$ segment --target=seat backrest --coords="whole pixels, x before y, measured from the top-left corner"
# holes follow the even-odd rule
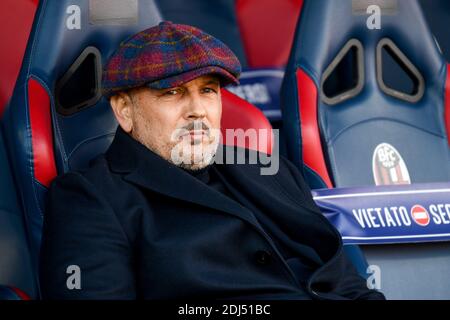
[[[350,0],[305,0],[282,88],[283,119],[290,159],[302,168],[312,188],[450,181],[449,123],[450,101],[450,84],[449,69],[427,25],[418,2],[413,0],[380,1]],[[436,243],[361,246],[369,263],[381,269],[381,289],[387,297],[397,299],[450,298],[450,290],[441,283],[447,283],[450,260],[450,242]],[[426,280],[417,276],[417,269],[427,273]]]
[[[432,36],[417,1],[373,1],[381,6],[381,29],[369,29],[370,18],[366,11],[368,2],[364,0],[345,0],[339,2],[321,0],[317,1],[305,1],[283,88],[284,123],[291,157],[299,164],[303,160],[313,172],[309,176],[314,176],[327,186],[356,186],[377,184],[450,181],[450,151],[447,131],[449,127],[445,120],[445,86],[447,75],[447,65]],[[397,159],[390,163],[382,158],[385,153]]]
[[[222,93],[222,109],[221,127],[224,144],[259,151],[264,153],[271,154],[275,147],[274,143],[279,143],[273,139],[277,138],[274,136],[272,126],[261,110],[256,107],[245,100],[223,88]],[[227,137],[227,129],[234,129],[235,131],[241,129],[245,131],[244,134],[250,129],[254,131],[256,139],[250,140],[252,138],[241,140],[235,135]],[[250,137],[251,133],[246,136]]]
[[[283,68],[286,66],[291,48],[296,24],[301,11],[303,0],[287,0],[283,1],[265,0],[236,0],[236,11],[239,27],[245,50],[248,66],[252,68],[268,68],[278,67]]]
[[[293,40],[296,23],[300,14],[303,0],[287,0],[283,1],[263,0],[235,0],[235,8],[239,30],[245,51],[247,66],[241,78],[241,85],[229,88],[236,94],[259,107],[276,128],[281,128],[281,112],[279,95],[284,72]]]

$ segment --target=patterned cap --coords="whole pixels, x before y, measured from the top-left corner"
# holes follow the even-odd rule
[[[175,87],[204,75],[213,74],[219,76],[222,85],[237,84],[241,69],[240,62],[232,51],[221,41],[195,27],[179,24],[174,24],[167,21],[138,33],[123,42],[107,63],[103,72],[102,86],[103,94],[108,98],[120,91],[146,85],[151,88],[160,89]]]

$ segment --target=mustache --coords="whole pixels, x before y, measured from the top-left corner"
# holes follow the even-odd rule
[[[179,129],[191,131],[195,129],[195,130],[199,130],[201,129],[209,132],[210,128],[208,125],[203,122],[192,122],[187,125],[180,128]]]
[[[212,131],[211,130],[210,126],[208,126],[205,122],[198,120],[197,120],[176,129],[172,132],[171,139],[173,140],[177,140],[181,137],[187,134],[194,130],[203,130],[207,137],[211,138]]]

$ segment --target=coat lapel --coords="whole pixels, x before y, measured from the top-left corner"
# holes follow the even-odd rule
[[[262,231],[262,228],[252,213],[237,202],[230,199],[219,192],[211,188],[180,168],[168,162],[131,137],[126,133],[119,126],[114,139],[106,154],[106,157],[110,165],[112,171],[123,174],[124,179],[139,186],[170,197],[197,204],[234,215],[250,223]]]

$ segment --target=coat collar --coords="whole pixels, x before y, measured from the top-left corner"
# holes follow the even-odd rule
[[[139,186],[170,197],[205,206],[234,215],[250,223],[256,227],[261,231],[263,231],[260,225],[253,214],[246,208],[200,181],[187,172],[164,159],[133,138],[125,132],[119,126],[114,139],[110,147],[106,153],[106,158],[112,171],[123,174],[124,179]]]

